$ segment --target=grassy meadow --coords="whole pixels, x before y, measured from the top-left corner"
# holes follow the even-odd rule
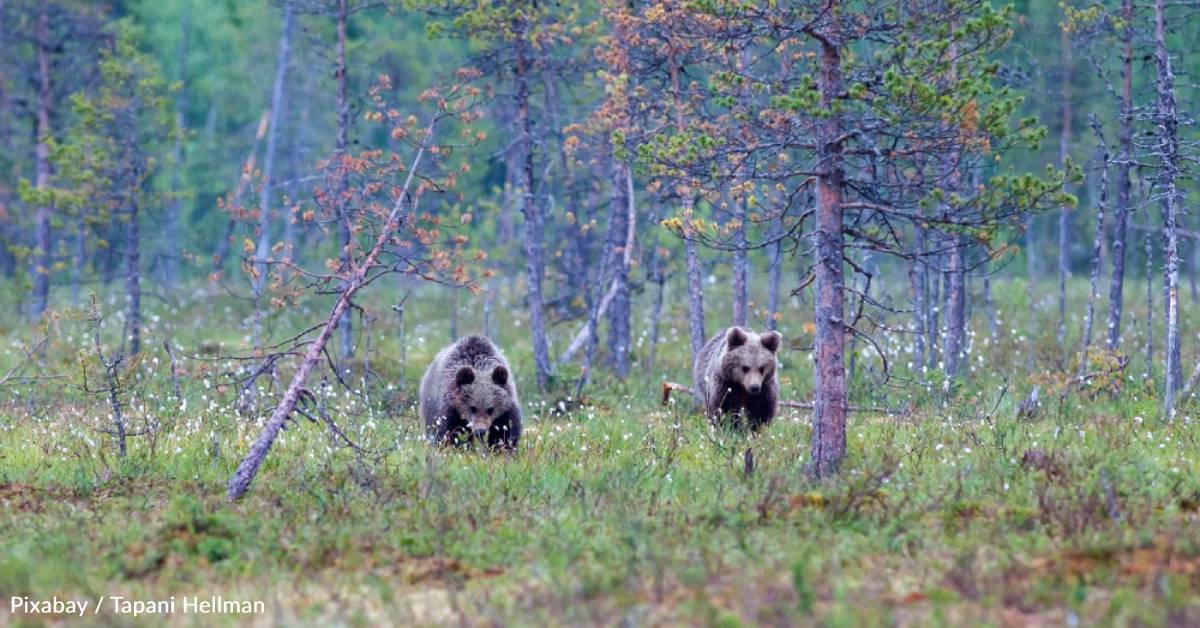
[[[661,380],[688,381],[690,354],[682,286],[670,285],[655,368],[649,371],[648,293],[636,295],[634,375],[622,383],[601,368],[581,400],[571,396],[579,366],[561,367],[552,393],[537,395],[519,285],[498,285],[492,326],[515,369],[528,421],[518,454],[511,456],[434,449],[424,444],[415,406],[417,380],[428,361],[450,337],[448,313],[457,302],[460,334],[482,329],[483,297],[426,286],[413,290],[400,317],[393,308],[401,289],[373,288],[348,388],[316,378],[308,383],[339,430],[299,417],[280,438],[246,499],[227,504],[223,489],[290,371],[262,378],[254,405],[239,404],[230,376],[255,365],[228,357],[250,351],[249,306],[206,285],[149,300],[144,356],[123,366],[119,389],[131,430],[126,457],[119,457],[110,428],[111,408],[86,308],[63,306],[40,328],[8,318],[1,325],[0,373],[19,364],[37,339],[47,339],[32,363],[0,391],[0,596],[157,600],[188,596],[264,601],[266,612],[252,615],[117,615],[107,605],[87,619],[0,613],[0,624],[217,625],[831,625],[1183,625],[1200,623],[1200,469],[1192,405],[1169,424],[1159,415],[1155,388],[1145,374],[1145,294],[1130,289],[1126,368],[1068,386],[1079,368],[1078,347],[1086,284],[1072,283],[1066,351],[1055,343],[1056,308],[1052,297],[1033,305],[1039,321],[1030,327],[1021,282],[1000,280],[995,287],[1001,324],[993,340],[981,301],[973,303],[970,368],[956,383],[910,367],[909,338],[879,331],[894,377],[884,382],[878,357],[861,342],[855,345],[853,403],[866,409],[850,417],[847,461],[839,478],[817,483],[804,475],[811,426],[804,410],[787,410],[758,437],[713,431],[685,396],[660,406]],[[811,305],[793,299],[783,313],[782,389],[788,399],[808,400]],[[322,318],[323,302],[271,314],[266,331],[278,341]],[[100,295],[100,340],[110,356],[122,332],[121,301]],[[720,283],[708,286],[709,333],[726,315]],[[553,326],[552,346],[560,351],[577,323]],[[1041,408],[1019,416],[1018,407],[1036,385]],[[1185,334],[1185,371],[1191,371],[1196,336]],[[1185,331],[1200,308],[1184,297]],[[1026,373],[1027,340],[1036,352],[1034,373]],[[175,377],[163,341],[175,347]]]

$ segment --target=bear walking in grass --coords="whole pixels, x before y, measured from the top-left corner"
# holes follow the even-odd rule
[[[420,410],[426,426],[426,436],[431,441],[442,445],[460,444],[475,439],[484,440],[492,448],[515,451],[522,431],[522,416],[516,391],[507,362],[496,346],[485,336],[471,335],[460,339],[440,351],[426,370],[420,385]]]
[[[756,431],[771,421],[776,416],[778,405],[777,354],[782,339],[778,332],[771,331],[760,335],[750,330],[739,327],[730,327],[712,336],[698,354],[694,366],[695,392],[710,420],[741,429]]]

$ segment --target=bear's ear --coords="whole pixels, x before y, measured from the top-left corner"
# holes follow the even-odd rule
[[[470,384],[475,381],[475,373],[469,366],[461,367],[456,374],[455,381],[456,386],[461,387]]]
[[[499,365],[494,368],[491,376],[494,383],[499,386],[503,387],[507,384],[509,376],[508,370],[504,365]]]
[[[742,346],[747,342],[748,338],[744,330],[738,327],[731,327],[727,334],[727,346],[732,349]]]
[[[781,335],[775,331],[771,331],[762,335],[760,339],[763,347],[772,353],[776,353],[780,347],[781,341]]]

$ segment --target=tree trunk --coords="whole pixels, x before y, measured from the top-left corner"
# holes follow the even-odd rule
[[[41,191],[49,185],[50,167],[49,141],[51,137],[50,121],[52,104],[52,97],[50,67],[49,12],[44,4],[36,25],[38,75],[38,101],[36,113],[37,127],[37,140],[35,158],[35,187]],[[36,249],[31,270],[31,281],[33,288],[32,315],[39,318],[48,306],[50,270],[52,266],[51,255],[51,208],[42,204],[36,211],[35,245]]]
[[[544,275],[543,244],[544,233],[541,209],[535,199],[532,124],[530,108],[530,84],[531,62],[529,58],[528,25],[521,21],[519,28],[517,47],[516,82],[516,100],[520,151],[521,203],[524,222],[524,248],[527,261],[528,285],[528,306],[538,389],[544,392],[547,388],[551,374],[548,344],[546,334],[542,283]]]
[[[182,85],[175,103],[176,132],[173,150],[173,159],[171,179],[171,197],[164,207],[163,237],[159,242],[158,259],[159,257],[158,274],[168,288],[175,286],[178,278],[179,264],[182,248],[179,238],[179,221],[182,203],[182,193],[181,174],[183,170],[185,126],[185,114],[187,107],[187,79],[186,72],[190,30],[190,8],[184,3],[181,21],[181,37],[178,53],[179,74]]]
[[[1120,342],[1120,333],[1123,303],[1123,286],[1125,266],[1125,253],[1131,197],[1131,182],[1130,171],[1133,154],[1133,105],[1132,101],[1133,27],[1126,27],[1124,31],[1124,45],[1121,106],[1119,121],[1119,135],[1120,153],[1117,166],[1117,180],[1116,211],[1112,247],[1112,269],[1109,292],[1109,307],[1107,325],[1107,348],[1111,351],[1117,350]],[[1133,0],[1123,0],[1123,14],[1125,25],[1133,25]]]
[[[780,230],[775,233],[776,240],[771,249],[771,259],[768,271],[767,329],[773,331],[777,329],[779,316],[780,302],[780,292],[782,261],[782,241],[777,239],[782,235]]]
[[[650,282],[654,285],[653,306],[652,304],[649,354],[646,363],[645,371],[649,374],[653,374],[657,359],[657,346],[659,341],[665,291],[666,279],[665,261],[659,253],[659,237],[660,229],[654,228],[655,237],[654,246],[651,251]],[[661,219],[661,211],[656,211],[653,219],[656,226]]]
[[[1024,335],[1025,339],[1026,369],[1027,373],[1032,373],[1035,365],[1037,318],[1037,306],[1035,301],[1036,269],[1036,246],[1033,227],[1033,217],[1031,213],[1024,220],[1027,280],[1026,290],[1027,323]]]
[[[831,39],[838,34],[826,32],[820,39],[820,73],[818,79],[822,110],[831,112],[820,127],[818,140],[820,161],[817,178],[816,239],[816,274],[814,399],[811,458],[809,472],[816,477],[825,477],[836,473],[846,455],[845,429],[847,408],[845,371],[844,282],[843,269],[844,253],[842,196],[843,162],[841,141],[842,121],[833,102],[842,95],[840,44]],[[829,9],[835,21],[838,10],[837,2],[831,0]]]
[[[256,163],[258,147],[266,134],[271,116],[271,111],[264,111],[260,118],[250,152],[242,166],[237,184],[227,200],[227,204],[236,206],[240,201],[245,189],[249,184]],[[210,272],[215,275],[221,271],[228,256],[233,235],[237,222],[237,216],[231,210],[222,237],[218,242],[213,258]]]
[[[958,373],[965,336],[965,269],[963,257],[963,248],[959,235],[950,235],[951,245],[948,257],[948,281],[946,322],[947,332],[943,348],[945,375],[952,377]]]
[[[1066,310],[1066,285],[1069,273],[1069,258],[1068,251],[1069,245],[1070,207],[1063,205],[1060,209],[1058,227],[1058,272],[1058,326],[1056,332],[1056,340],[1060,350],[1065,350]],[[1062,58],[1060,84],[1061,125],[1059,143],[1059,152],[1060,166],[1065,169],[1068,156],[1068,148],[1072,119],[1072,110],[1070,98],[1070,44],[1069,33],[1066,28],[1060,28],[1060,34]],[[1059,356],[1064,356],[1066,351],[1062,351]],[[1064,180],[1064,193],[1067,185]]]
[[[926,306],[925,302],[927,289],[926,271],[924,255],[925,251],[925,230],[919,225],[915,225],[914,244],[915,254],[909,269],[909,278],[912,295],[914,338],[914,369],[923,374],[926,362]]]
[[[692,361],[694,362],[706,341],[704,314],[702,277],[699,257],[698,246],[692,235],[692,218],[693,200],[689,194],[684,200],[683,220],[685,225],[684,238],[689,304],[689,331],[692,348]]]
[[[734,217],[735,227],[733,231],[734,245],[732,264],[732,314],[731,319],[732,325],[746,327],[748,318],[748,258],[746,228],[746,209],[743,199],[731,198],[735,210]]]
[[[285,116],[285,83],[289,61],[292,29],[294,20],[293,7],[290,1],[285,3],[282,27],[279,43],[277,63],[271,98],[271,115],[267,132],[265,153],[263,163],[263,176],[259,202],[258,230],[259,236],[254,260],[256,273],[253,283],[256,300],[261,296],[269,274],[268,258],[271,254],[271,208],[273,175],[276,144],[279,126]],[[263,305],[259,302],[260,315]]]
[[[1147,232],[1144,238],[1146,295],[1146,304],[1147,310],[1145,327],[1146,331],[1145,353],[1146,365],[1146,378],[1153,378],[1154,372],[1153,312],[1154,308],[1153,287],[1153,244],[1151,232]]]
[[[347,0],[338,0],[336,58],[335,73],[337,88],[337,130],[335,150],[338,171],[341,173],[345,166],[344,160],[348,149],[349,105],[347,89],[346,33],[348,17]],[[351,230],[350,223],[352,217],[347,214],[344,196],[348,183],[345,173],[339,175],[339,193],[336,205],[338,211],[340,255],[339,260],[342,268],[348,268],[350,261]],[[340,334],[340,367],[344,372],[354,352],[352,318],[348,308],[339,324]]]
[[[619,379],[624,379],[629,373],[629,358],[631,339],[631,312],[629,280],[629,273],[636,230],[634,189],[631,170],[628,164],[613,160],[613,164],[609,238],[607,255],[611,257],[612,279],[614,293],[609,310],[609,348],[614,370]]]
[[[86,244],[87,225],[81,209],[81,213],[76,222],[75,247],[75,258],[73,264],[71,287],[71,293],[72,305],[79,305],[82,282],[85,269],[87,249]]]
[[[1104,219],[1107,201],[1108,181],[1108,165],[1109,155],[1099,122],[1093,116],[1092,127],[1096,136],[1100,155],[1100,178],[1096,217],[1097,222],[1093,242],[1091,260],[1091,269],[1089,279],[1090,288],[1084,324],[1080,373],[1084,373],[1088,362],[1088,351],[1091,344],[1096,300],[1098,292],[1098,282],[1102,264],[1102,251],[1105,229]]]
[[[1179,260],[1177,222],[1178,197],[1176,181],[1179,169],[1178,127],[1179,121],[1176,100],[1173,71],[1165,39],[1165,0],[1155,0],[1155,54],[1158,68],[1156,124],[1158,128],[1159,142],[1158,150],[1162,165],[1158,173],[1162,195],[1162,210],[1164,225],[1164,271],[1166,310],[1165,341],[1165,387],[1164,400],[1167,419],[1174,419],[1177,393],[1184,383],[1181,365],[1181,339],[1179,319]]]
[[[586,344],[580,376],[577,381],[575,391],[576,399],[581,398],[583,389],[591,379],[598,342],[598,333],[599,319],[603,314],[602,307],[606,307],[607,303],[600,303],[597,295],[607,280],[613,257],[607,251],[601,256],[600,271],[598,281],[586,282],[582,292],[587,310],[587,319],[585,327],[585,338]],[[586,236],[582,229],[576,228],[572,232],[577,244],[577,248],[581,251],[587,251]]]
[[[497,227],[496,240],[498,246],[503,247],[514,239],[514,208],[517,204],[517,173],[519,169],[515,148],[509,147],[504,151],[505,177],[500,210],[497,220]]]
[[[619,265],[621,269],[612,269],[613,273],[623,273],[626,294],[625,298],[626,302],[622,307],[626,309],[625,320],[629,319],[628,273],[632,265],[632,257],[636,232],[636,207],[634,203],[632,175],[626,164],[623,169],[626,176],[625,181],[627,203],[623,205],[617,203],[611,209],[624,207],[626,214],[623,221],[624,231],[624,245],[619,239],[621,219],[614,223],[610,218],[610,230],[606,236],[605,247],[610,250],[601,257],[603,269],[598,280],[602,287],[609,277],[609,263]],[[558,359],[560,365],[570,360],[576,352],[590,341],[592,332],[590,324],[585,323],[576,334]],[[608,289],[595,305],[597,318],[604,317],[616,300],[621,289],[621,285],[615,277],[608,285]],[[585,242],[578,240],[577,247],[582,255],[585,250]],[[589,289],[585,286],[583,292],[586,296]],[[618,231],[613,231],[614,225],[618,225]],[[622,256],[619,260],[614,257],[618,254]],[[628,338],[624,344],[630,344]]]
[[[129,197],[128,222],[126,226],[126,288],[128,304],[128,319],[127,323],[131,355],[137,355],[141,348],[141,297],[140,274],[140,221],[138,196],[141,174],[135,171]]]

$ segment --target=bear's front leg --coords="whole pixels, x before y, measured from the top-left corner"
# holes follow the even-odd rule
[[[515,452],[520,435],[515,426],[517,424],[511,412],[502,415],[494,420],[488,434],[488,446],[495,450],[510,452]]]

